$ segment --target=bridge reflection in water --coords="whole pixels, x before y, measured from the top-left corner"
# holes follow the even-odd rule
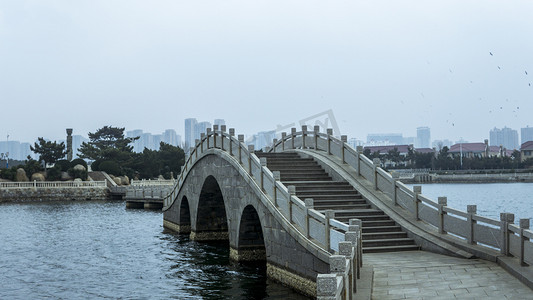
[[[529,219],[520,220],[520,226],[514,225],[514,214],[504,213],[499,221],[477,215],[477,206],[468,206],[467,213],[446,207],[446,198],[441,197],[436,202],[422,195],[420,187],[409,188],[380,168],[380,160],[371,161],[362,154],[361,149],[356,150],[347,145],[345,135],[338,139],[332,136],[331,130],[320,134],[318,126],[309,132],[304,125],[299,133],[294,128],[290,134],[282,134],[282,140],[274,140],[272,147],[264,152],[254,152],[252,147],[245,147],[242,134],[236,138],[233,129],[213,127],[196,143],[174,187],[164,200],[164,227],[189,235],[191,239],[199,241],[229,240],[231,259],[238,261],[266,261],[268,276],[294,288],[304,294],[324,299],[370,297],[372,281],[361,278],[371,278],[372,268],[368,266],[366,256],[375,266],[377,275],[383,266],[370,258],[385,252],[388,260],[419,249],[448,256],[433,255],[431,260],[446,261],[450,255],[475,267],[471,259],[480,258],[497,263],[487,267],[503,273],[500,265],[529,286],[533,287],[532,271],[527,265],[533,263],[533,234],[529,229]],[[516,279],[509,281],[509,287],[503,286],[495,292],[484,288],[475,280],[486,281],[484,277],[471,273],[470,280],[459,279],[458,289],[465,289],[471,297],[514,294],[529,295],[532,291]],[[405,287],[390,285],[386,290],[380,289],[380,299],[401,294]],[[415,278],[409,281],[413,292],[425,290],[423,280]],[[404,292],[402,297],[409,297],[409,292]],[[436,290],[432,297],[440,295]],[[406,280],[400,275],[399,282]]]

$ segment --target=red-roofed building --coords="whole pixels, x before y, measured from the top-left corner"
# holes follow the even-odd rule
[[[488,145],[488,140],[485,140],[485,143],[465,143],[455,144],[451,146],[448,152],[454,157],[460,156],[462,152],[462,156],[467,158],[478,157],[489,157],[490,149]]]
[[[524,161],[529,158],[533,158],[533,141],[528,141],[524,143],[523,143],[520,148],[521,156],[521,161]]]

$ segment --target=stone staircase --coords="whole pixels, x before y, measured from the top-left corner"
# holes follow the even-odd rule
[[[300,199],[313,198],[315,209],[322,212],[329,209],[334,211],[336,219],[345,223],[354,218],[361,219],[363,224],[362,232],[363,248],[364,253],[419,250],[413,239],[409,238],[393,220],[382,211],[373,208],[365,198],[346,181],[333,181],[321,166],[311,158],[302,158],[296,153],[271,153],[255,152],[256,156],[267,158],[267,167],[272,171],[280,171],[281,181],[287,186],[292,185],[296,187],[296,194]]]

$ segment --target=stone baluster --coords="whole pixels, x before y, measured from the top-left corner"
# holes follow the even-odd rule
[[[289,223],[292,223],[292,197],[296,195],[296,187],[292,185],[291,185],[287,187],[288,189],[288,196],[287,203],[288,213],[287,218],[289,221]]]
[[[509,237],[509,230],[508,228],[509,224],[513,224],[514,222],[514,214],[510,213],[500,213],[500,229],[502,241],[501,253],[507,256],[509,256],[510,252]]]
[[[206,145],[206,146],[208,150],[211,146],[210,145],[210,136],[212,132],[212,129],[211,128],[207,128],[206,131],[207,144]]]
[[[260,160],[260,166],[261,164],[260,171],[260,183],[261,191],[265,191],[264,186],[264,168],[266,168],[267,164],[267,158],[265,157],[261,157]]]
[[[217,135],[218,127],[220,126],[216,125],[213,125],[213,148],[217,148]]]
[[[422,187],[420,186],[414,186],[413,188],[414,196],[413,194],[414,208],[415,220],[418,221],[419,219],[419,202],[420,204],[419,198],[418,196],[420,195],[422,191]]]
[[[362,248],[362,220],[358,219],[350,219],[349,222],[349,231],[352,231],[357,233],[358,243],[358,248],[357,252],[359,256],[358,259],[360,267],[362,267],[363,263]]]
[[[330,155],[331,155],[331,141],[333,133],[333,132],[332,128],[328,128],[327,131],[327,154]]]
[[[201,153],[205,152],[204,151],[203,144],[204,144],[203,142],[205,138],[206,134],[205,136],[205,133],[201,133],[201,137],[200,141],[201,145],[200,144],[201,148]]]
[[[347,136],[345,135],[341,135],[341,153],[342,163],[345,164],[346,164],[345,155],[345,149],[347,141]]]
[[[287,136],[286,132],[282,132],[282,151],[286,150],[285,149],[285,144],[286,136]]]
[[[339,254],[344,256],[349,262],[348,278],[346,286],[347,291],[346,291],[349,296],[349,300],[353,298],[353,295],[356,291],[356,283],[355,276],[356,270],[355,251],[354,247],[350,241],[340,241],[338,247],[339,245]]]
[[[278,207],[277,198],[277,182],[281,181],[280,180],[280,171],[273,171],[274,182],[273,189],[273,198],[275,207]]]
[[[357,168],[357,176],[361,176],[361,158],[363,151],[363,147],[361,146],[357,146],[356,148]]]
[[[361,254],[359,249],[361,249],[360,245],[359,232],[359,226],[357,225],[350,225],[352,230],[353,229],[357,229],[357,231],[348,230],[345,234],[345,240],[351,243],[353,247],[355,252],[354,259],[354,271],[353,284],[355,287],[355,281],[360,278],[360,270],[361,264],[360,260]]]
[[[317,274],[317,300],[332,300],[336,299],[337,285],[337,274]]]
[[[304,199],[305,207],[305,225],[304,223],[305,228],[304,229],[306,237],[309,238],[310,236],[310,229],[309,231],[310,226],[309,211],[310,209],[314,209],[314,202],[313,198],[306,198]]]
[[[307,131],[307,127],[306,125],[302,125],[302,149],[305,149],[306,147],[306,141]]]
[[[226,131],[226,125],[221,125],[221,135],[220,133],[221,141],[221,149],[224,151],[225,150],[224,145],[225,136],[224,134]]]
[[[278,139],[276,137],[275,139],[274,137],[273,142],[272,152],[276,152],[277,145],[276,144],[278,143]]]
[[[444,229],[444,219],[447,212],[444,211],[444,207],[448,206],[447,205],[447,197],[438,197],[438,212],[439,216],[438,231],[440,234],[446,234],[446,232]]]
[[[320,129],[321,128],[317,125],[315,125],[313,129],[314,143],[314,149],[317,150],[318,150],[318,140]]]
[[[519,221],[520,231],[520,235],[519,233],[520,239],[520,253],[519,257],[520,265],[523,266],[528,266],[528,265],[525,261],[525,242],[530,239],[524,236],[524,230],[526,230],[530,228],[530,219],[520,219]]]
[[[200,142],[201,143],[199,139],[195,139],[195,144],[196,146],[194,151],[195,153],[195,157],[197,160],[198,156],[198,146],[200,146]]]
[[[291,149],[294,149],[295,147],[296,130],[296,128],[291,128]]]
[[[330,269],[330,273],[335,274],[342,277],[343,281],[344,292],[341,297],[343,299],[349,299],[350,297],[348,293],[350,289],[349,287],[350,285],[345,276],[347,270],[346,269],[346,260],[345,256],[341,255],[333,255],[329,257]]]
[[[243,164],[242,159],[242,145],[244,142],[244,135],[240,134],[238,136],[239,145],[238,148],[238,154],[239,162],[241,165]]]
[[[396,206],[398,205],[397,192],[397,183],[399,180],[399,175],[397,172],[393,172],[392,175],[392,181],[391,179],[392,187],[392,192],[391,197],[394,205]]]
[[[467,205],[467,221],[468,225],[467,242],[470,244],[476,244],[474,235],[475,229],[476,220],[472,219],[477,212],[477,205]]]
[[[332,210],[326,210],[324,214],[325,216],[325,250],[329,252],[331,248],[330,233],[330,220],[334,218],[334,211]]]
[[[233,139],[232,138],[228,139],[229,141],[229,153],[232,157],[233,155]],[[234,137],[235,135],[235,129],[230,127],[229,132],[230,137]]]
[[[254,145],[248,145],[248,153],[249,151],[248,160],[248,169],[251,176],[253,177],[252,164],[252,155],[254,151]]]
[[[378,190],[378,168],[381,164],[381,162],[379,158],[374,158],[373,161],[373,179],[374,189],[377,190]]]

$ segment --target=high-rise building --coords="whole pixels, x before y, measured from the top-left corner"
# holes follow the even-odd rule
[[[417,130],[417,137],[415,145],[416,148],[429,148],[431,143],[430,138],[430,128],[428,127],[418,127]]]
[[[73,156],[73,158],[78,158],[80,153],[79,154],[79,149],[81,146],[83,142],[87,142],[90,140],[80,135],[73,135],[72,138]]]
[[[268,131],[260,132],[253,136],[253,140],[252,144],[253,144],[255,149],[260,150],[258,149],[262,149],[265,147],[270,147],[272,144],[274,138],[276,138],[276,132],[275,130],[273,131]]]
[[[489,132],[490,137],[490,146],[502,146],[508,150],[513,150],[519,148],[518,141],[518,132],[510,128],[505,127],[501,129],[495,128]]]
[[[135,129],[137,130],[127,131],[126,133],[126,137],[131,138],[139,137],[139,139],[135,140],[133,143],[133,151],[136,152],[142,152],[144,149],[144,147],[140,137],[143,135],[143,130],[139,129]]]
[[[178,136],[176,133],[176,131],[172,129],[167,129],[163,134],[163,138],[162,140],[163,142],[174,146],[178,146],[179,145]]]
[[[521,128],[521,144],[522,144],[528,141],[533,141],[533,127],[530,127],[528,126],[524,128]]]
[[[205,122],[201,122],[197,123],[195,134],[192,145],[193,146],[195,145],[194,140],[195,139],[200,139],[201,135],[201,133],[206,133],[207,129],[212,127],[212,125],[210,122],[204,121]]]
[[[185,135],[184,148],[185,152],[188,152],[190,147],[193,147],[195,144],[195,139],[197,126],[198,122],[195,118],[187,118],[189,119],[185,119]]]

